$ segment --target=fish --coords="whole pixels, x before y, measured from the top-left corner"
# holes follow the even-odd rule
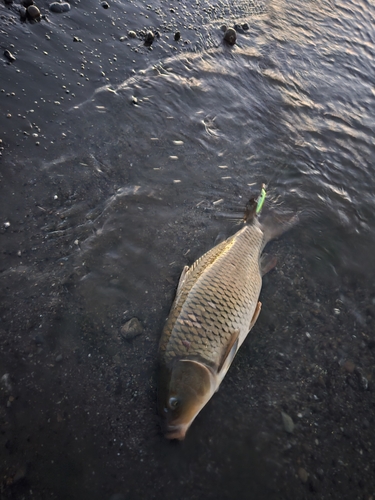
[[[195,418],[219,388],[236,354],[259,317],[262,305],[259,300],[262,284],[262,276],[276,265],[276,258],[265,259],[262,253],[265,246],[270,240],[279,235],[293,223],[291,219],[287,223],[276,225],[268,219],[261,223],[258,216],[259,207],[263,204],[265,193],[263,189],[258,199],[252,198],[247,205],[244,218],[244,226],[232,236],[215,246],[192,264],[184,267],[178,284],[175,298],[161,335],[159,347],[158,406],[162,420],[165,438],[183,440],[188,430]]]

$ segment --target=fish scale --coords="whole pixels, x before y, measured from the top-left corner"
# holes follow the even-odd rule
[[[213,248],[194,263],[181,278],[174,303],[162,334],[160,345],[160,353],[166,366],[172,366],[175,361],[181,359],[190,359],[202,362],[213,369],[217,370],[234,334],[239,331],[238,348],[244,340],[250,328],[250,323],[256,309],[261,286],[260,256],[265,244],[264,234],[257,220],[251,222],[230,238]]]

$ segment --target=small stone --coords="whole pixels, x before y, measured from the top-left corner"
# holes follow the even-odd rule
[[[44,342],[44,338],[40,335],[36,335],[34,338],[34,340],[37,346],[38,345],[42,345]]]
[[[20,15],[20,18],[22,22],[26,21],[27,17],[27,11],[25,7],[20,5],[18,10]]]
[[[109,7],[109,5],[107,1],[103,1],[101,4],[104,9],[108,9]]]
[[[16,58],[9,50],[5,50],[4,52],[4,56],[8,59],[9,62],[13,62],[17,59]]]
[[[62,362],[63,358],[62,354],[60,354],[56,356],[55,361],[58,363]]]
[[[128,32],[128,37],[131,38],[136,38],[137,36],[136,32],[131,30],[131,31]]]
[[[298,475],[300,479],[303,483],[306,483],[309,477],[309,475],[307,471],[303,468],[301,466],[298,470]]]
[[[291,417],[287,414],[283,412],[281,412],[282,422],[283,422],[284,430],[289,433],[293,433],[295,424],[294,423]]]
[[[24,0],[21,2],[24,7],[27,8],[35,3],[34,2],[33,0]]]
[[[1,377],[0,382],[1,384],[8,393],[10,393],[12,390],[12,386],[10,381],[10,377],[9,373],[6,373]]]
[[[355,364],[351,361],[350,360],[346,360],[342,365],[343,369],[349,373],[354,373],[355,368],[356,368]]]
[[[154,41],[155,37],[154,33],[153,33],[150,31],[149,30],[146,34],[145,38],[145,42],[144,42],[146,46],[151,46]]]
[[[222,25],[220,28],[221,31],[225,33],[227,29],[227,26],[226,25]]]
[[[71,7],[69,3],[67,2],[54,2],[49,5],[49,10],[54,13],[62,13],[67,12],[69,11]]]
[[[35,21],[40,20],[41,15],[40,11],[38,7],[34,5],[30,5],[27,9],[27,13],[30,19],[35,20]]]
[[[249,30],[249,25],[246,23],[245,23],[241,25],[242,29],[246,31]]]
[[[27,465],[22,465],[24,466],[19,467],[16,472],[13,478],[13,483],[15,483],[19,481],[24,479],[26,475],[27,471]]]
[[[174,40],[177,41],[179,41],[181,37],[181,33],[178,31],[177,31],[174,36]]]
[[[82,39],[81,39],[76,36],[73,37],[73,42],[82,42]]]
[[[124,339],[129,340],[133,339],[138,336],[142,334],[143,330],[142,324],[140,322],[135,316],[134,318],[132,318],[123,325],[122,326],[120,330],[121,335]]]
[[[132,104],[133,104],[137,105],[138,103],[138,99],[134,96],[132,96],[132,101],[131,99]]]
[[[224,39],[228,44],[233,46],[236,42],[237,36],[236,31],[232,28],[228,28],[225,33],[224,35]]]
[[[244,31],[241,25],[238,24],[234,25],[235,32],[236,30],[239,33],[244,34]]]

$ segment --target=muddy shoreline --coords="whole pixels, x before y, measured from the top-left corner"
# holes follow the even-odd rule
[[[125,293],[138,275],[120,262],[110,295],[103,292],[103,305],[99,310],[88,292],[99,270],[89,235],[98,233],[106,200],[116,196],[120,187],[132,185],[132,170],[116,171],[81,129],[70,126],[75,107],[92,98],[100,87],[114,88],[133,74],[141,83],[145,70],[180,51],[199,50],[205,36],[210,47],[221,43],[220,15],[215,30],[188,13],[183,3],[156,2],[152,7],[109,2],[109,8],[83,1],[72,2],[69,13],[51,14],[47,2],[37,2],[44,17],[39,23],[21,22],[15,4],[0,4],[2,50],[9,50],[17,59],[11,63],[3,56],[0,80],[2,154],[1,159],[1,220],[0,421],[0,500],[66,498],[122,500],[135,498],[239,499],[371,499],[375,498],[374,411],[374,337],[375,299],[371,277],[348,271],[344,264],[335,268],[345,276],[343,283],[323,261],[311,257],[323,236],[310,237],[297,227],[266,250],[278,256],[278,267],[265,277],[261,300],[264,305],[258,323],[240,351],[221,388],[196,421],[184,443],[169,443],[160,433],[156,405],[155,378],[157,345],[163,322],[169,310],[180,271],[211,246],[224,225],[212,200],[202,200],[201,192],[177,192],[172,201],[173,219],[161,200],[162,192],[131,191],[127,226],[138,227],[140,206],[145,220],[152,221],[156,212],[164,214],[160,225],[142,233],[134,253],[143,258],[142,250],[155,252],[162,263],[163,274],[152,274],[152,265],[147,266],[130,293]],[[144,326],[142,334],[129,341],[121,336],[121,325],[136,316]],[[75,162],[75,150],[62,159],[57,153],[81,134],[80,165]],[[150,48],[145,46],[141,31],[151,29],[160,33]],[[131,121],[132,95],[127,96],[126,119]],[[140,154],[127,146],[129,159]],[[181,31],[181,41],[174,41],[175,31]],[[112,234],[114,249],[118,243],[118,234]],[[128,31],[136,31],[137,38],[129,38]],[[225,222],[225,229],[236,230]]]

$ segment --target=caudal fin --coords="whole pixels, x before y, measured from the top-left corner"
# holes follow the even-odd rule
[[[299,220],[298,214],[290,215],[284,215],[272,213],[264,217],[261,223],[264,235],[265,243],[273,239],[277,238],[297,224]]]

